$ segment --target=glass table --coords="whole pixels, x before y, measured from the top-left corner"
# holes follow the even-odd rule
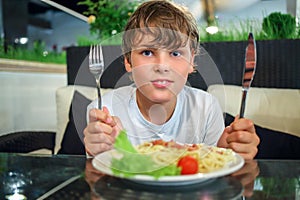
[[[242,169],[228,176],[212,179],[201,183],[177,186],[155,186],[145,185],[127,180],[112,177],[98,172],[92,165],[91,159],[87,159],[83,156],[59,155],[44,156],[46,155],[14,154],[0,153],[0,195],[1,199],[69,199],[96,199],[100,200],[107,199],[170,199],[231,199],[287,199],[300,200],[300,160],[259,160],[247,161]]]

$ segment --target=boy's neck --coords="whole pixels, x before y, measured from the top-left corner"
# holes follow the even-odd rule
[[[144,118],[152,123],[159,125],[163,124],[169,120],[172,116],[176,106],[176,101],[178,100],[174,96],[174,100],[166,103],[159,104],[151,101],[147,98],[140,92],[137,89],[136,94],[136,101],[139,109]]]

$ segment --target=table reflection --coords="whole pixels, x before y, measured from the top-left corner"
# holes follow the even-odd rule
[[[300,200],[300,160],[282,160],[279,162],[276,160],[262,160],[258,162],[260,168],[260,172],[259,177],[256,178],[254,188],[255,193],[253,194],[251,199],[260,199],[281,200],[289,200],[291,199],[296,200]]]
[[[3,174],[3,188],[5,195],[6,193],[5,197],[6,199],[19,200],[27,199],[25,195],[24,196],[26,188],[31,187],[32,185],[31,173],[29,172],[22,172],[10,171],[8,172]]]
[[[25,199],[29,200],[33,199],[37,199],[48,193],[52,189],[74,177],[80,177],[82,173],[86,159],[83,157],[52,156],[42,156],[22,154],[0,154],[0,199]]]
[[[239,199],[243,196],[249,197],[253,194],[254,182],[255,178],[258,176],[259,172],[257,161],[252,160],[250,161],[246,161],[244,166],[238,171],[230,176],[213,179],[200,183],[181,186],[161,186],[145,185],[128,180],[116,178],[110,176],[104,175],[96,170],[92,165],[91,160],[87,160],[86,164],[85,177],[90,186],[93,199],[113,199],[128,198],[130,199],[138,196],[143,199]]]
[[[258,176],[260,171],[256,160],[247,160],[246,162],[245,160],[245,165],[239,170],[231,175],[233,177],[240,181],[244,188],[243,196],[247,197],[251,197],[253,194],[255,180],[257,176]]]
[[[44,156],[12,154],[0,154],[0,199],[45,199],[49,200],[68,199],[88,199],[86,200],[120,199],[203,199],[207,200],[212,199],[220,199],[224,200],[231,199],[264,200],[300,200],[300,160],[258,160],[246,161],[244,166],[238,171],[228,176],[214,179],[204,182],[182,186],[150,186],[105,175],[96,170],[92,165],[91,160],[83,156],[57,155],[53,156]]]

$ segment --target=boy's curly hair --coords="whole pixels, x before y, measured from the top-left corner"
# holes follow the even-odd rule
[[[182,46],[186,45],[189,40],[190,47],[194,50],[195,54],[197,54],[199,50],[199,34],[198,29],[195,18],[192,15],[187,8],[175,4],[169,1],[165,0],[151,0],[141,4],[137,9],[131,16],[125,28],[123,38],[123,52],[128,61],[130,62],[130,57],[131,51],[133,46],[139,42],[142,38],[144,33],[152,35],[155,39],[152,41],[154,46],[156,44],[161,47],[173,49]]]

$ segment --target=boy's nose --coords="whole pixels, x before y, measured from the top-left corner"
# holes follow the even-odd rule
[[[169,55],[169,53],[167,52],[161,51],[158,56],[157,63],[155,65],[155,70],[161,72],[166,72],[170,71]]]
[[[161,64],[157,63],[156,65],[155,63],[154,69],[156,72],[165,73],[165,72],[169,72],[170,70],[170,68],[168,64]]]

